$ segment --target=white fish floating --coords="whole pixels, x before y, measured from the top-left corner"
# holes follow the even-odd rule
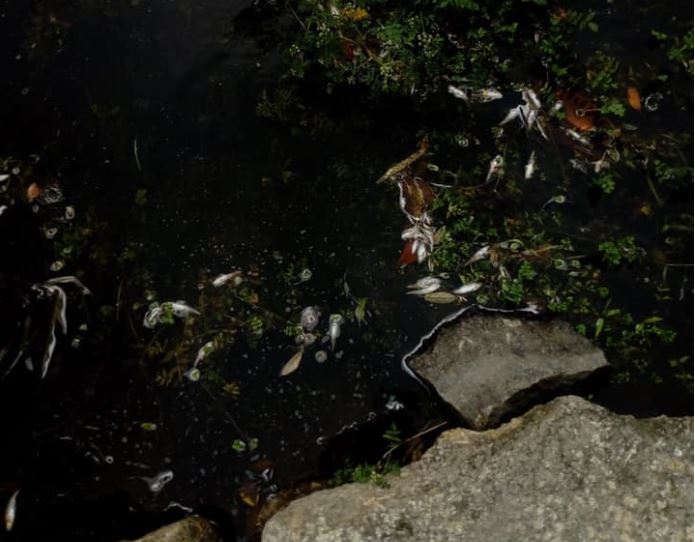
[[[455,294],[460,295],[464,295],[476,292],[483,286],[482,283],[476,282],[470,282],[465,284],[464,284],[458,288],[452,291]]]
[[[286,376],[294,372],[298,369],[302,359],[304,351],[305,350],[301,349],[293,355],[285,364],[282,368],[280,372],[280,376]]]
[[[234,286],[238,286],[243,280],[241,276],[241,271],[237,270],[226,274],[221,274],[214,278],[212,282],[213,287],[218,288],[230,282],[232,282]]]
[[[504,125],[516,119],[518,119],[523,127],[529,132],[536,128],[544,139],[548,139],[541,120],[541,115],[543,114],[541,102],[533,90],[525,87],[521,92],[523,104],[517,106],[509,110],[506,116],[499,124]]]
[[[504,165],[504,159],[502,155],[496,155],[490,162],[488,172],[486,178],[486,182],[489,182],[493,176],[498,176],[502,173]]]
[[[68,284],[72,284],[78,287],[83,295],[91,295],[91,291],[75,276],[70,275],[68,276],[64,276],[54,277],[46,281],[45,284],[51,285]]]
[[[536,155],[534,149],[531,154],[525,166],[525,179],[528,180],[532,178],[535,172],[536,166]]]
[[[329,317],[329,330],[328,335],[330,339],[331,345],[331,350],[334,350],[337,338],[339,338],[341,333],[341,326],[344,320],[341,314],[331,314]]]
[[[16,490],[10,497],[6,505],[4,515],[4,526],[6,531],[9,532],[12,530],[16,519],[17,498],[20,490]]]
[[[485,245],[474,253],[465,263],[464,265],[469,265],[488,258],[490,254],[490,245]]]
[[[159,323],[165,314],[170,313],[175,317],[182,319],[188,318],[189,316],[201,314],[200,312],[190,306],[184,301],[176,301],[174,302],[165,302],[161,304],[153,303],[143,319],[143,326],[149,329],[153,328]]]
[[[427,276],[420,279],[414,283],[406,286],[410,291],[406,292],[410,295],[418,295],[423,296],[436,291],[440,289],[441,285],[441,280],[436,277]]]
[[[463,90],[452,85],[448,85],[448,92],[453,96],[458,99],[464,100],[464,101],[468,102],[469,98],[467,93]]]
[[[198,366],[198,364],[202,361],[211,353],[215,350],[215,345],[214,341],[209,341],[202,346],[198,351],[195,359],[193,365],[194,368]]]
[[[174,478],[174,473],[170,470],[165,470],[152,477],[138,477],[142,480],[148,485],[149,490],[154,493],[159,493],[164,487],[167,484]]]

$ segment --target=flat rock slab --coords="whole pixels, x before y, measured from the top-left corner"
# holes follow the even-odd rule
[[[181,520],[165,526],[136,540],[135,542],[218,542],[219,538],[214,528],[204,519],[198,516],[190,516]]]
[[[693,418],[665,418],[638,419],[616,415],[579,397],[566,396],[536,408],[496,429],[482,432],[458,428],[444,433],[419,461],[403,468],[399,474],[386,477],[390,486],[384,489],[372,484],[349,484],[328,490],[319,491],[295,501],[270,519],[263,532],[262,542],[514,542],[523,541],[594,542],[683,542],[693,540]]]
[[[409,362],[410,367],[431,383],[440,395],[458,411],[470,427],[480,429],[495,427],[510,413],[518,413],[524,408],[531,406],[539,395],[544,397],[564,389],[608,365],[603,352],[564,322],[556,320],[545,322],[496,315],[464,317],[440,332],[430,348]]]

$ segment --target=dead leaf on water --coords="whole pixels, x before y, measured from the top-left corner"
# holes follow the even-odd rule
[[[280,376],[286,376],[292,373],[297,370],[299,366],[302,359],[303,354],[303,350],[299,350],[298,352],[293,355],[290,359],[283,367],[280,373]]]
[[[638,90],[635,86],[627,86],[627,99],[630,107],[637,111],[641,111],[641,99],[640,94]]]
[[[440,304],[445,304],[452,303],[458,300],[458,296],[449,292],[441,291],[437,291],[425,295],[424,298],[427,302],[431,303]]]

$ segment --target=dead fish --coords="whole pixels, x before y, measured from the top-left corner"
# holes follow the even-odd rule
[[[534,174],[536,167],[536,155],[534,149],[531,154],[526,164],[525,169],[525,179],[528,180],[532,178]]]
[[[300,318],[300,324],[303,330],[308,331],[313,331],[319,323],[320,316],[320,312],[316,308],[312,306],[308,306],[303,309]]]
[[[460,298],[452,293],[443,291],[437,291],[429,293],[424,296],[425,301],[435,304],[447,304],[455,302]]]
[[[143,320],[143,326],[149,329],[154,328],[161,320],[162,316],[169,312],[174,316],[178,318],[184,319],[192,315],[199,315],[200,312],[187,305],[185,301],[178,301],[174,302],[165,302],[160,305],[154,302],[150,307]]]
[[[441,279],[434,277],[428,276],[420,279],[414,283],[406,286],[411,291],[407,292],[410,295],[425,295],[437,291],[441,286]]]
[[[490,254],[490,245],[485,245],[477,251],[466,261],[464,265],[469,265],[488,258]]]
[[[147,484],[150,491],[154,493],[157,493],[161,491],[167,483],[174,479],[174,472],[170,470],[165,470],[152,477],[137,477],[141,480]]]
[[[296,352],[282,368],[280,372],[280,376],[286,376],[296,371],[298,368],[301,362],[304,350],[302,349]]]
[[[5,508],[4,519],[4,525],[7,532],[11,531],[14,525],[16,519],[16,515],[17,497],[20,490],[16,490],[11,496],[8,501]]]
[[[78,287],[83,295],[91,295],[91,292],[77,277],[69,275],[71,276],[64,276],[54,277],[49,279],[44,283],[49,285],[66,284],[73,284]]]
[[[339,339],[341,332],[341,326],[344,320],[341,314],[331,314],[329,317],[329,333],[328,333],[331,343],[331,350],[335,350],[335,344],[338,337]]]
[[[195,359],[193,365],[194,369],[202,361],[212,352],[215,350],[215,345],[214,341],[209,341],[202,346],[198,351]]]
[[[470,95],[470,100],[485,103],[496,100],[500,99],[504,96],[499,91],[494,88],[490,87],[490,88],[481,89],[473,92]]]
[[[198,382],[200,379],[201,375],[200,371],[197,367],[193,367],[184,373],[184,375],[189,381],[194,382]]]
[[[298,285],[308,281],[313,277],[313,275],[312,271],[308,268],[303,268],[298,275],[298,281],[293,285]]]
[[[452,85],[448,85],[448,92],[453,96],[458,99],[461,99],[467,102],[468,102],[469,98],[467,94],[464,90],[458,88]]]
[[[496,155],[490,162],[490,163],[486,179],[486,182],[489,182],[493,176],[501,175],[503,168],[504,164],[504,160],[502,155]]]
[[[242,282],[241,271],[237,270],[226,274],[221,274],[214,278],[212,282],[213,287],[217,288],[222,286],[232,281],[234,286],[238,286]]]
[[[480,289],[483,285],[478,282],[470,282],[463,285],[453,291],[454,294],[460,295],[464,295],[472,293]]]

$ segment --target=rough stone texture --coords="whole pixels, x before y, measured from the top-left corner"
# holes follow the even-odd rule
[[[219,539],[215,530],[206,520],[198,516],[190,516],[181,520],[165,526],[136,540],[135,542],[218,542]]]
[[[526,541],[591,542],[649,541],[679,542],[692,540],[693,508],[693,418],[666,418],[636,419],[630,416],[619,416],[577,397],[567,396],[538,407],[500,427],[483,433],[459,428],[443,433],[421,460],[403,468],[399,474],[387,477],[391,487],[383,489],[371,484],[351,484],[317,492],[297,500],[271,518],[264,528],[262,542],[511,542]]]
[[[413,359],[408,365],[432,384],[439,394],[459,412],[470,427],[480,429],[495,427],[509,414],[517,414],[537,401],[538,396],[547,398],[608,365],[602,351],[572,329],[570,325],[561,321],[544,322],[496,316],[474,316],[460,319],[452,326],[442,330],[429,350]]]

